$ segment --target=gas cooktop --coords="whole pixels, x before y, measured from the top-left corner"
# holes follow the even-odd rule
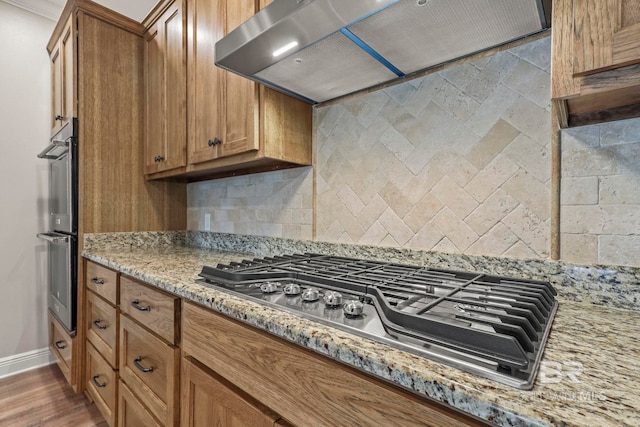
[[[375,261],[313,254],[297,254],[245,260],[215,267],[204,266],[200,275],[201,283],[347,331],[521,389],[532,388],[557,306],[555,289],[546,282]]]

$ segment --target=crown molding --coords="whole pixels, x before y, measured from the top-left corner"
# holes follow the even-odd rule
[[[57,21],[62,11],[65,0],[0,0],[6,3],[52,20]]]

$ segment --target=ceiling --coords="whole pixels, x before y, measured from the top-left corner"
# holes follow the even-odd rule
[[[109,8],[133,19],[139,22],[143,19],[158,2],[158,0],[92,0]],[[57,20],[67,0],[0,0],[53,20]]]

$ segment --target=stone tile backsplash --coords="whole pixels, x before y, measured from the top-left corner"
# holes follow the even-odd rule
[[[562,131],[562,164],[561,259],[572,262],[628,265],[635,266],[640,265],[640,155],[640,118],[570,129]]]
[[[313,221],[313,171],[311,167],[304,167],[193,183],[188,185],[188,208],[187,213],[188,229],[205,231],[205,214],[210,214],[210,231],[215,232],[255,235],[296,239],[312,239]]]
[[[314,168],[301,168],[188,184],[188,230],[205,231],[204,216],[210,214],[210,231],[214,232],[425,250],[455,254],[547,260],[550,248],[550,188],[551,170],[550,137],[550,38],[546,38],[404,83],[314,110]],[[562,134],[561,258],[569,262],[639,266],[640,250],[640,119],[565,130]]]
[[[550,157],[549,42],[547,38],[479,60],[324,108],[316,109],[316,166],[317,182],[316,239],[324,241],[401,247],[469,254],[545,258],[549,256],[550,214],[549,206],[551,167]]]

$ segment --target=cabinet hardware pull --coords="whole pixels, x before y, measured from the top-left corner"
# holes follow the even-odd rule
[[[222,142],[223,141],[218,138],[217,137],[212,140],[210,140],[209,139],[208,144],[210,147],[221,144]]]
[[[56,115],[55,118],[56,121],[61,121],[63,120],[63,116],[59,115]]]
[[[99,329],[103,330],[107,328],[108,326],[109,325],[105,325],[101,324],[101,320],[99,319],[95,320],[94,320],[93,324]]]
[[[153,371],[154,368],[152,366],[147,368],[146,368],[140,364],[142,358],[143,357],[139,356],[133,361],[134,364],[138,369],[144,373],[148,373]]]
[[[104,284],[104,280],[97,277],[93,277],[90,281],[96,285],[102,285]]]
[[[96,380],[98,379],[100,375],[98,374],[97,374],[93,376],[92,379],[95,385],[100,388],[106,387],[107,383],[100,383]]]
[[[140,305],[140,303],[138,299],[136,299],[131,302],[131,305],[135,308],[140,311],[150,311],[151,309],[151,307],[149,305],[145,306],[144,307]]]
[[[55,346],[59,349],[65,349],[67,346],[65,341],[61,340],[55,342]]]
[[[163,156],[159,155],[154,158],[154,162],[161,162],[165,160]]]

